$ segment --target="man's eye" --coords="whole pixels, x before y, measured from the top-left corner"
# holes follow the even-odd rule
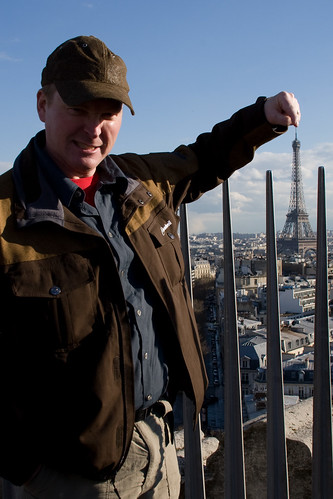
[[[70,107],[69,109],[68,107],[69,112],[76,115],[84,113],[83,112],[83,110],[79,108],[74,107]]]

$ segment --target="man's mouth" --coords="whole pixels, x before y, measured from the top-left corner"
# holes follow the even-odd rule
[[[75,141],[76,145],[81,149],[85,151],[90,151],[92,152],[100,148],[102,146],[98,146],[87,144],[83,142]]]

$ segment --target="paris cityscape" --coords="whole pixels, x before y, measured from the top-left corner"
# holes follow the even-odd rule
[[[292,163],[290,197],[289,207],[286,207],[286,219],[283,229],[277,233],[277,269],[279,293],[281,340],[285,405],[292,405],[313,396],[314,356],[314,329],[316,266],[316,236],[309,221],[303,189],[300,153],[300,142],[296,137],[292,144]],[[266,307],[266,233],[239,234],[234,232],[233,239],[239,346],[243,415],[245,422],[266,413],[266,333],[267,314]],[[190,234],[191,274],[195,309],[204,348],[209,384],[202,414],[202,425],[205,430],[223,429],[224,422],[223,391],[223,303],[224,293],[223,238],[222,233]],[[333,231],[329,230],[327,234],[328,260],[329,309],[332,302],[331,281],[333,277]],[[333,321],[329,313],[330,342],[333,337]]]

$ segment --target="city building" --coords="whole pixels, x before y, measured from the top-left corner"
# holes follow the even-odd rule
[[[205,278],[210,278],[215,277],[215,271],[212,270],[211,265],[209,261],[204,259],[198,259],[200,260],[196,260],[193,262],[192,271],[192,278],[193,280]]]
[[[301,314],[301,315],[314,313],[315,309],[315,293],[316,291],[314,286],[307,285],[307,286],[284,285],[279,288],[279,292],[280,314]]]

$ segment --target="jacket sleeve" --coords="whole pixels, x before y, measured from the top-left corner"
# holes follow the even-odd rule
[[[199,135],[195,143],[188,146],[194,152],[198,160],[199,167],[196,173],[192,176],[191,184],[184,201],[189,202],[195,200],[203,193],[213,188],[231,176],[234,171],[241,168],[253,160],[256,149],[260,146],[285,132],[288,127],[274,126],[267,122],[264,112],[265,97],[259,97],[255,103],[238,111],[228,120],[216,124],[210,133],[204,133]]]
[[[259,97],[256,103],[242,109],[235,113],[230,119],[216,124],[210,132],[199,135],[194,143],[187,145],[181,145],[171,153],[154,153],[143,155],[136,155],[131,153],[118,156],[112,156],[121,169],[127,174],[136,176],[143,182],[152,180],[164,194],[169,205],[177,209],[182,202],[191,202],[199,198],[203,193],[214,188],[225,180],[236,170],[244,166],[253,159],[256,149],[263,144],[271,140],[287,130],[287,127],[272,126],[266,119],[264,112],[265,97]]]

